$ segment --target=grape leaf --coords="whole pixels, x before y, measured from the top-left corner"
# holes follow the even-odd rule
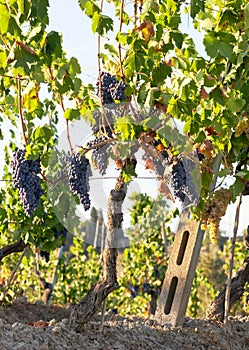
[[[0,5],[0,30],[1,34],[6,34],[4,33],[8,32],[9,21],[10,19],[10,14],[6,5],[2,3]]]
[[[64,114],[64,117],[65,119],[73,121],[73,120],[81,118],[80,117],[80,111],[78,109],[68,108],[67,108]]]
[[[97,12],[95,12],[92,19],[92,29],[95,34],[96,32],[102,35],[106,33],[110,30],[113,30],[113,20],[109,17],[105,15],[101,14],[100,14]]]
[[[245,27],[247,34],[249,31],[249,2],[245,7]]]

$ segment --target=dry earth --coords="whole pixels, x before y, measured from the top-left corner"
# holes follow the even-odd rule
[[[79,334],[70,329],[68,319],[70,311],[68,308],[64,308],[57,306],[47,306],[40,304],[29,304],[24,301],[20,301],[12,305],[4,306],[0,306],[0,350],[62,350],[66,349],[93,350],[194,350],[249,350],[249,316],[238,319],[231,319],[227,325],[225,325],[198,319],[187,319],[183,327],[172,328],[168,326],[161,326],[151,319],[145,320],[137,317],[127,318],[118,317],[111,320],[111,316],[107,315],[102,333],[99,332],[99,317],[87,324],[83,333]]]

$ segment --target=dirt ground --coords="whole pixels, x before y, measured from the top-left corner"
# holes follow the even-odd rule
[[[118,316],[114,320],[113,315],[107,314],[103,330],[99,333],[99,316],[87,324],[83,333],[77,333],[70,329],[68,320],[71,308],[64,308],[57,306],[46,306],[42,304],[29,304],[24,300],[20,300],[12,305],[0,306],[0,350],[62,350],[66,349],[93,350],[195,350],[249,350],[249,316],[230,320],[227,325],[220,324],[199,319],[187,319],[182,327],[159,326],[153,319],[142,319],[137,317],[125,318]]]

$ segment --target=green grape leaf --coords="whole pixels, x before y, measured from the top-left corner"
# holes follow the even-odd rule
[[[227,109],[231,111],[232,112],[237,112],[241,111],[242,107],[245,105],[246,101],[243,99],[236,97],[232,97],[230,98],[229,98],[226,104]]]
[[[249,179],[249,171],[247,170],[243,170],[239,171],[236,175],[237,176],[248,181]]]
[[[42,126],[38,126],[31,135],[31,139],[35,141],[37,140],[46,142],[47,143],[48,143],[53,135],[53,132],[50,126],[46,125]]]
[[[19,13],[24,14],[25,12],[25,2],[27,1],[23,0],[17,0],[18,8]]]
[[[210,32],[209,33],[205,35],[203,42],[205,46],[207,54],[211,57],[214,58],[216,57],[218,53],[219,41],[217,34],[218,33]]]
[[[67,108],[64,114],[64,118],[68,120],[71,120],[72,121],[80,118],[80,111],[78,109],[68,108]]]
[[[106,34],[109,30],[113,30],[113,20],[109,17],[105,15],[101,14],[100,14],[97,12],[95,12],[92,18],[92,29],[94,33],[98,33],[101,35]]]
[[[48,33],[46,39],[46,54],[50,55],[54,54],[57,58],[62,57],[62,49],[61,40],[61,36],[58,32],[54,31],[52,31]]]
[[[129,118],[123,117],[121,117],[117,119],[115,124],[115,128],[118,133],[120,133],[121,140],[125,140],[134,139],[136,132],[135,134],[135,130],[134,126]]]
[[[118,57],[118,53],[114,46],[109,44],[105,44],[104,46],[105,50],[106,50],[110,53],[112,57]]]
[[[69,73],[73,75],[74,76],[81,73],[81,68],[77,59],[73,57],[70,59],[69,66]]]
[[[123,168],[122,169],[122,176],[125,183],[126,183],[132,180],[133,177],[137,177],[137,175],[133,166],[131,165],[129,165]]]
[[[25,75],[30,73],[30,64],[34,63],[37,59],[36,56],[35,56],[26,50],[19,46],[18,46],[15,51],[15,59],[16,59],[13,63],[13,72],[15,72],[15,74]]]
[[[85,11],[85,7],[87,3],[89,0],[78,0],[79,5],[82,11]]]
[[[207,1],[203,0],[191,0],[190,5],[190,14],[192,18],[196,18],[195,17],[200,11],[204,11],[205,7],[205,2]]]
[[[248,35],[249,32],[249,3],[247,3],[245,7],[245,28]]]
[[[86,15],[90,17],[91,18],[93,17],[96,12],[97,14],[101,12],[100,8],[95,4],[91,1],[86,1],[84,6],[85,8]]]
[[[48,8],[49,4],[48,0],[32,0],[32,8],[31,6],[32,11],[32,15],[38,22],[38,20],[43,24],[47,25],[49,21],[48,14]]]
[[[0,30],[1,34],[4,34],[8,32],[9,22],[11,16],[8,10],[8,8],[6,4],[0,3]]]
[[[238,196],[240,195],[243,190],[244,190],[245,184],[240,177],[237,177],[235,182],[232,187],[232,192],[233,200],[235,201]]]

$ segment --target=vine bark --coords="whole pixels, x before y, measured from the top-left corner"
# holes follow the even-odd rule
[[[239,269],[236,274],[231,280],[230,303],[230,309],[235,303],[235,302],[241,298],[245,290],[245,286],[246,282],[249,282],[249,256],[244,261],[242,265]],[[223,322],[225,313],[225,303],[226,285],[214,301],[209,307],[206,314],[208,319]]]
[[[117,279],[116,259],[118,254],[117,247],[119,234],[122,224],[123,219],[122,206],[124,200],[126,196],[127,188],[127,183],[125,183],[121,173],[116,182],[115,188],[111,190],[108,202],[107,225],[107,235],[102,255],[103,263],[103,271],[102,276],[96,285],[93,285],[89,291],[73,309],[70,316],[70,325],[78,332],[83,331],[85,323],[87,323],[98,310],[103,302],[110,293],[119,287]],[[132,166],[135,168],[137,162],[133,159],[127,159],[125,166]]]

